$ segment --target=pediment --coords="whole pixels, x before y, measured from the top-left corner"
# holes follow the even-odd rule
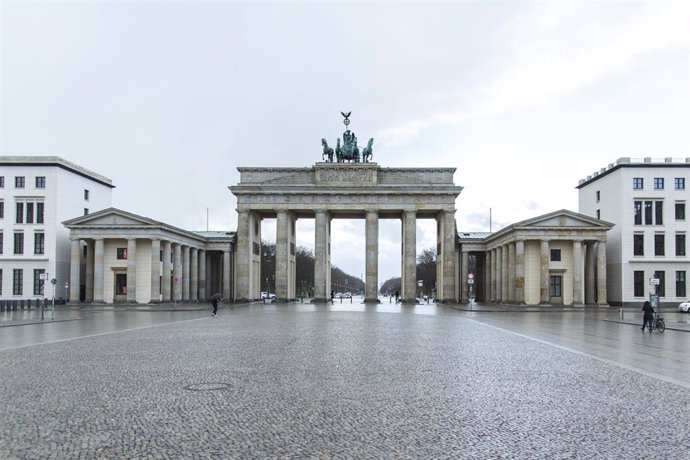
[[[589,228],[596,227],[605,228],[609,228],[613,225],[605,221],[600,220],[581,214],[566,210],[561,210],[555,212],[540,216],[515,224],[516,227],[532,229],[547,228],[573,228],[584,227]]]
[[[65,225],[69,227],[111,227],[158,227],[160,223],[148,218],[113,208],[109,208],[89,215],[83,216],[64,222]]]

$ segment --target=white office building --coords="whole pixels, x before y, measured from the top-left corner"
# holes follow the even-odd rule
[[[690,158],[681,159],[667,158],[658,160],[650,158],[639,159],[621,158],[579,182],[579,213],[613,223],[614,227],[608,233],[607,256],[607,288],[609,304],[619,306],[639,306],[656,290],[661,306],[674,306],[688,299],[688,274],[690,270],[690,260],[687,254],[687,242],[690,229],[686,215],[690,194]]]
[[[68,298],[70,276],[70,233],[61,222],[112,206],[112,183],[110,179],[58,157],[50,156],[0,156],[0,300],[18,300],[52,298],[53,288],[49,280],[55,279],[55,297]]]

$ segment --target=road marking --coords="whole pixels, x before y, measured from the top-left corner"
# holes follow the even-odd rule
[[[177,321],[164,323],[153,325],[143,326],[132,328],[86,335],[53,340],[49,341],[8,347],[4,348],[0,348],[0,351],[12,350],[30,347],[57,343],[102,336],[121,333],[134,331],[156,327],[172,325],[186,322],[206,320],[209,318],[205,316],[204,317]]]
[[[482,322],[474,319],[466,318],[468,321],[504,332],[553,347],[576,354],[594,359],[601,362],[627,370],[643,374],[647,376],[690,389],[690,383],[644,370],[605,358],[600,357],[592,354],[554,343],[546,340],[536,338],[520,333]]]

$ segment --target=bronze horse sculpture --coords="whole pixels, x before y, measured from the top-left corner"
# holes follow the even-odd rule
[[[373,156],[373,146],[374,138],[370,138],[370,139],[367,144],[367,146],[362,149],[362,162],[367,163]]]
[[[333,148],[329,147],[325,138],[322,138],[322,144],[323,148],[322,159],[326,160],[326,157],[328,162],[333,162],[334,151]]]

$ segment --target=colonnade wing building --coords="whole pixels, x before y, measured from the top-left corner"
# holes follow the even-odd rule
[[[207,299],[215,293],[221,293],[224,298],[231,298],[233,255],[235,240],[235,232],[195,232],[183,230],[161,222],[114,208],[109,208],[95,213],[69,220],[63,223],[70,231],[71,246],[70,283],[70,302],[80,301],[90,303],[119,303],[193,302]]]
[[[330,295],[331,220],[335,218],[362,218],[366,220],[365,228],[366,252],[365,301],[378,301],[378,285],[379,219],[400,219],[402,223],[401,254],[401,294],[405,301],[414,302],[416,297],[416,221],[420,218],[435,219],[437,223],[437,298],[443,301],[456,302],[458,297],[455,215],[455,201],[463,188],[453,183],[454,168],[382,168],[376,163],[318,163],[310,168],[238,168],[241,176],[239,184],[229,188],[237,198],[238,219],[235,288],[235,299],[240,300],[256,299],[260,293],[261,219],[277,218],[276,255],[276,295],[278,299],[294,299],[296,295],[295,270],[295,223],[298,218],[315,218],[315,262],[314,297],[316,301],[325,301]]]

